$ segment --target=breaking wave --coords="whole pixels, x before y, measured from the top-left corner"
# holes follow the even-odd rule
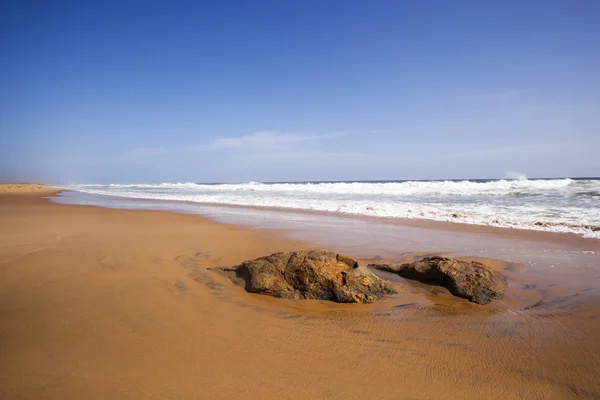
[[[84,185],[71,185],[69,189],[90,193],[142,199],[152,199],[233,205],[300,209],[394,218],[414,218],[558,232],[568,232],[600,239],[600,179],[566,179],[506,180],[497,180],[428,181],[336,182],[274,183],[251,182],[236,184],[210,184],[188,183]]]

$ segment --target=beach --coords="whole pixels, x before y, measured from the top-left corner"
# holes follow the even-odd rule
[[[330,398],[423,399],[541,399],[600,398],[600,265],[595,264],[600,253],[600,240],[544,232],[517,234],[509,240],[534,250],[529,266],[508,259],[482,259],[507,275],[510,287],[504,299],[483,307],[452,296],[443,289],[410,282],[390,275],[381,275],[395,283],[399,292],[373,304],[337,304],[323,301],[283,300],[247,293],[229,279],[206,268],[232,265],[274,252],[320,247],[346,251],[366,262],[372,257],[395,262],[449,250],[433,241],[443,231],[427,225],[419,227],[432,249],[408,245],[397,251],[343,242],[343,236],[324,239],[320,235],[291,236],[279,230],[221,223],[201,216],[162,211],[110,209],[91,206],[56,204],[45,198],[57,192],[49,188],[33,186],[1,188],[0,202],[0,399],[256,398],[267,399]],[[472,235],[491,247],[505,238],[507,231],[465,232],[464,224],[445,227],[453,236]],[[561,263],[551,261],[561,248]],[[466,252],[460,257],[483,258]]]

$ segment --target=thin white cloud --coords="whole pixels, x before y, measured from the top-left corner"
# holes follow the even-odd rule
[[[372,155],[353,151],[330,151],[306,148],[306,149],[291,150],[287,149],[283,151],[264,152],[240,154],[237,158],[253,163],[257,162],[276,163],[288,163],[295,164],[301,162],[308,162],[318,164],[332,164],[342,162],[345,164],[352,164],[359,165],[381,161],[381,159],[372,157]]]
[[[321,140],[341,137],[345,134],[336,132],[318,135],[312,134],[288,134],[266,131],[268,132],[258,132],[240,137],[224,138],[214,140],[206,146],[212,149],[232,149],[249,148],[251,149],[280,147],[292,144],[304,142]]]
[[[247,150],[254,152],[266,152],[270,151],[292,149],[292,145],[297,145],[301,143],[317,142],[323,140],[339,138],[345,135],[345,133],[339,132],[334,132],[322,134],[290,133],[283,133],[272,131],[266,131],[264,132],[258,132],[242,136],[216,139],[206,143],[178,148],[139,148],[131,150],[108,161],[113,163],[124,164],[141,162],[153,158],[175,153],[188,153],[210,151],[229,151],[242,152]]]

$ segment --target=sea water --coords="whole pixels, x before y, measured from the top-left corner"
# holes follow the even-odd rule
[[[338,213],[393,218],[411,218],[546,231],[574,233],[586,237],[600,239],[600,178],[578,179],[555,179],[407,181],[331,182],[285,182],[269,183],[253,182],[233,184],[201,183],[119,184],[89,184],[69,185],[67,189],[87,193],[141,199],[181,201],[200,203],[322,211]]]

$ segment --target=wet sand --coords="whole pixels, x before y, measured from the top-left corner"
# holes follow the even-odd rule
[[[326,302],[280,300],[247,293],[224,277],[205,268],[229,265],[277,251],[305,248],[320,244],[318,237],[311,243],[287,238],[275,230],[254,230],[217,223],[202,217],[157,211],[114,210],[92,207],[51,204],[37,193],[20,192],[0,195],[0,398],[14,399],[197,398],[251,398],[276,399],[319,398],[447,399],[465,398],[544,399],[600,398],[600,268],[536,268],[495,260],[484,260],[506,273],[511,283],[505,299],[484,307],[450,296],[445,289],[411,282],[389,275],[401,292],[372,305],[343,305]],[[424,253],[378,253],[385,260],[409,259]],[[351,256],[371,257],[369,249],[356,248]]]

